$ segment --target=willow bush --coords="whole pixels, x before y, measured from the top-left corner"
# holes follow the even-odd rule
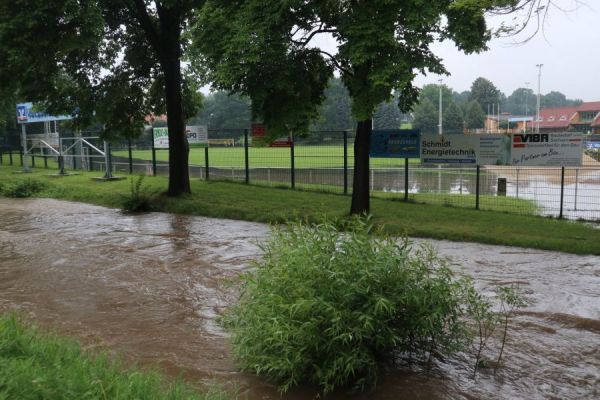
[[[234,353],[243,369],[266,377],[279,384],[282,392],[299,383],[317,384],[326,393],[339,387],[352,386],[361,390],[374,386],[382,367],[403,359],[426,360],[432,356],[446,355],[463,349],[471,341],[466,316],[469,309],[468,303],[474,298],[472,285],[468,279],[456,279],[444,261],[429,247],[414,247],[411,241],[371,234],[369,221],[355,219],[342,233],[331,222],[313,226],[293,224],[283,228],[275,228],[271,238],[263,247],[264,255],[255,265],[255,269],[242,277],[242,292],[238,303],[229,310],[223,318],[224,325],[231,334]]]

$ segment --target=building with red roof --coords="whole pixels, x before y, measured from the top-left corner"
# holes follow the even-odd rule
[[[539,121],[540,132],[550,133],[554,132],[573,131],[587,133],[600,133],[600,101],[596,102],[586,102],[578,106],[555,108],[544,108],[540,110],[540,117],[538,121],[533,120],[528,128],[534,131]]]

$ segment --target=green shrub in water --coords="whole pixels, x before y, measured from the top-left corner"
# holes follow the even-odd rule
[[[222,321],[231,334],[234,353],[243,369],[266,377],[278,383],[282,392],[299,383],[317,384],[326,392],[349,385],[362,389],[373,387],[383,365],[406,359],[423,360],[464,349],[470,340],[465,318],[473,288],[467,279],[455,279],[446,264],[428,246],[415,249],[408,240],[398,241],[394,238],[371,235],[368,221],[356,219],[344,233],[328,222],[314,227],[296,223],[284,228],[275,228],[271,239],[264,247],[264,257],[255,264],[255,271],[244,275],[242,293],[238,303],[226,313]]]
[[[39,180],[29,179],[15,181],[4,185],[0,189],[2,194],[7,197],[22,198],[30,197],[40,192],[45,188],[45,184]]]

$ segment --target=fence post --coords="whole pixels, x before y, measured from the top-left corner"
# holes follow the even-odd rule
[[[76,143],[76,138],[73,145],[73,148],[71,149],[73,170],[77,170],[77,160],[76,147],[78,147],[74,144]]]
[[[560,206],[559,219],[562,219],[563,217],[564,194],[564,184],[565,172],[565,168],[563,165],[561,168],[561,183],[560,202]]]
[[[132,148],[132,142],[130,137],[128,140],[128,148],[129,166],[129,173],[132,174],[133,174],[133,167]]]
[[[250,180],[249,165],[249,154],[248,129],[244,129],[244,144],[245,164],[245,184],[249,184]]]
[[[405,172],[404,176],[405,180],[405,186],[404,201],[407,202],[408,202],[409,189],[408,190],[409,184],[409,159],[407,158],[405,158]]]
[[[12,148],[9,152],[9,165],[12,166],[13,164],[13,152]]]
[[[32,152],[31,157],[31,167],[34,168],[35,168],[35,156]]]
[[[291,140],[290,154],[291,158],[291,188],[295,190],[295,152],[294,150],[295,146],[293,133],[290,134]]]
[[[476,207],[475,207],[478,211],[480,208],[480,167],[478,164],[476,167]]]
[[[156,151],[154,143],[154,139],[152,142],[152,164],[153,176],[156,176],[157,174],[156,155]]]
[[[0,165],[3,165],[3,154],[1,150],[0,151]]]
[[[24,150],[20,149],[19,154],[20,158],[20,162],[21,166],[25,165],[23,164],[24,160],[23,155],[23,151]]]
[[[208,145],[206,146],[204,150],[205,150],[205,175],[207,182],[209,179],[209,149]]]
[[[44,167],[46,170],[48,167],[48,157],[47,150],[45,148],[41,151],[43,151]]]
[[[577,205],[578,187],[578,176],[579,168],[576,168],[575,172],[576,172],[575,190],[574,201],[574,210],[577,211]]]
[[[348,194],[348,137],[347,132],[345,129],[343,132],[343,176],[344,194]]]

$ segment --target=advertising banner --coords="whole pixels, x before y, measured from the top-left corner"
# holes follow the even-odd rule
[[[421,137],[421,145],[420,154],[421,162],[428,164],[468,164],[477,165],[480,149],[480,139],[478,136],[456,135],[423,134]]]
[[[186,126],[186,135],[190,147],[208,147],[208,134],[206,126]],[[159,149],[169,149],[168,127],[162,127],[160,128],[153,128],[153,134],[154,148]]]
[[[497,134],[487,134],[479,136],[480,145],[478,164],[481,165],[511,165],[511,138],[509,135]]]
[[[207,126],[201,125],[197,125],[195,126],[186,126],[186,134],[188,142],[191,147],[208,147],[208,131]]]
[[[26,103],[20,103],[16,105],[17,116],[17,120],[18,124],[24,124],[40,122],[45,122],[63,120],[68,120],[72,119],[72,116],[60,115],[62,116],[54,116],[47,114],[43,112],[35,111],[32,102],[28,102]]]
[[[512,138],[512,165],[521,166],[558,167],[565,166],[580,166],[582,161],[583,145],[583,136],[581,133],[569,132],[563,132],[559,133],[527,134],[515,134]]]
[[[154,148],[159,149],[163,148],[165,149],[169,149],[168,128],[164,127],[160,127],[162,128],[153,128],[153,134]]]
[[[389,158],[420,158],[420,130],[374,130],[371,135],[370,152],[370,157]]]
[[[596,141],[588,141],[586,144],[586,148],[589,149],[593,149],[597,150],[600,149],[600,142]]]

